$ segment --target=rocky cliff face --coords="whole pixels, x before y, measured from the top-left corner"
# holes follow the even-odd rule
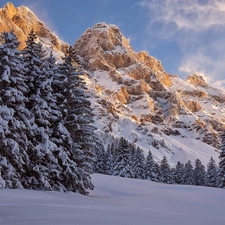
[[[150,149],[160,158],[160,154],[166,154],[172,161],[177,151],[177,147],[181,145],[182,139],[193,139],[201,145],[208,144],[212,151],[217,151],[220,145],[219,134],[223,130],[225,113],[224,108],[224,92],[214,89],[207,84],[203,77],[197,74],[191,74],[185,82],[178,77],[170,75],[166,73],[160,61],[149,55],[145,52],[134,52],[128,41],[121,33],[118,27],[114,25],[108,25],[104,23],[99,23],[91,28],[88,28],[74,44],[77,52],[80,56],[84,67],[91,76],[89,84],[89,88],[92,93],[92,101],[96,116],[96,124],[101,131],[103,136],[111,135],[124,136],[139,145],[146,150]],[[170,138],[179,139],[179,143],[175,146],[170,142]],[[185,151],[186,147],[178,148]],[[211,154],[206,151],[205,154]],[[186,153],[187,155],[195,153]]]
[[[118,27],[103,23],[99,23],[91,28],[88,28],[75,43],[74,46],[88,75],[86,79],[90,94],[93,108],[95,115],[95,123],[101,138],[105,145],[112,140],[112,138],[123,136],[138,145],[146,152],[150,149],[157,160],[161,160],[165,154],[171,163],[175,163],[179,160],[185,162],[190,158],[193,162],[196,158],[200,158],[206,164],[211,156],[217,159],[220,142],[219,135],[224,130],[225,118],[225,92],[210,87],[203,78],[197,74],[193,74],[188,77],[186,81],[182,80],[177,76],[172,76],[165,71],[160,61],[144,52],[135,53],[128,41],[121,33]],[[25,46],[25,39],[31,28],[33,28],[40,38],[43,43],[47,42],[47,46],[53,49],[58,53],[64,51],[67,45],[61,41],[27,8],[23,6],[16,8],[9,2],[7,5],[0,10],[0,31],[14,29],[21,42],[21,49]]]
[[[47,38],[47,44],[57,51],[65,51],[68,45],[60,40],[60,39],[47,28],[44,23],[41,22],[34,14],[31,10],[24,6],[21,6],[17,8],[10,2],[0,9],[0,32],[7,31],[11,31],[9,30],[14,29],[15,32],[18,37],[19,41],[21,42],[20,47],[22,49],[26,46],[25,41],[31,29],[33,29],[42,41],[45,42]]]

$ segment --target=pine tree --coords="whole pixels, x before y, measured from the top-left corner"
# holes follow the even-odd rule
[[[179,160],[176,165],[176,167],[173,174],[173,179],[176,184],[182,184],[183,182],[184,166]]]
[[[183,177],[183,181],[182,183],[186,185],[194,185],[195,181],[194,182],[193,168],[192,164],[190,160],[189,159],[187,163],[185,163]]]
[[[25,83],[23,61],[21,57],[20,52],[17,48],[20,46],[16,36],[13,31],[10,32],[3,32],[0,36],[0,44],[1,42],[0,51],[0,164],[1,176],[4,181],[6,187],[11,188],[22,187],[23,182],[26,170],[26,166],[29,162],[29,158],[27,152],[27,139],[26,132],[29,115],[29,111],[26,109],[25,104],[27,101],[26,96],[28,89]]]
[[[22,51],[24,60],[24,65],[26,69],[26,76],[28,83],[29,89],[29,97],[36,93],[36,89],[38,80],[41,73],[41,72],[40,68],[43,62],[42,58],[43,58],[44,51],[41,44],[37,42],[37,36],[33,29],[32,29],[29,34],[26,41],[26,46],[24,50]]]
[[[96,160],[94,164],[94,172],[96,173],[107,174],[107,154],[104,149],[104,147],[102,144],[97,150],[95,153],[96,157]]]
[[[206,186],[211,187],[216,187],[217,183],[217,166],[215,160],[211,157],[209,162],[207,166],[206,181]]]
[[[206,173],[204,165],[202,165],[201,161],[198,159],[196,159],[195,163],[195,167],[193,173],[194,180],[195,182],[194,184],[197,186],[203,186],[205,185],[205,181]]]
[[[106,174],[108,175],[112,175],[114,171],[114,163],[115,159],[114,152],[114,146],[112,143],[111,147],[109,144],[105,153],[106,159]]]
[[[220,188],[225,188],[225,131],[221,136],[221,145],[219,159],[220,159],[218,171],[217,186]]]
[[[158,182],[158,178],[157,169],[156,163],[153,158],[151,151],[149,150],[148,154],[146,158],[145,165],[145,177],[148,181],[149,180],[153,181]]]
[[[91,175],[93,172],[93,164],[95,160],[95,154],[94,156],[95,149],[97,149],[99,144],[98,137],[95,132],[96,129],[93,125],[93,115],[90,102],[88,98],[89,97],[86,91],[86,85],[83,77],[83,73],[82,69],[78,63],[78,59],[74,50],[71,46],[66,55],[63,59],[63,63],[60,65],[59,70],[65,77],[65,89],[61,91],[65,99],[61,104],[61,107],[66,107],[63,111],[65,117],[64,122],[65,126],[70,133],[72,139],[74,143],[70,148],[71,154],[71,158],[76,162],[78,169],[84,187],[79,187],[77,191],[83,194],[88,194],[88,189],[92,190],[94,187],[91,181]]]
[[[138,147],[136,149],[134,145],[133,147],[135,150],[133,160],[134,158],[133,164],[134,178],[139,179],[145,179],[145,159],[144,155],[143,150]]]
[[[32,132],[28,135],[30,142],[30,149],[29,154],[32,162],[28,167],[30,177],[27,182],[26,186],[36,189],[51,190],[54,182],[52,182],[52,175],[49,170],[55,170],[58,160],[53,156],[53,151],[57,151],[57,145],[51,141],[51,136],[53,132],[53,126],[55,119],[58,115],[55,111],[56,105],[57,103],[53,93],[52,85],[55,63],[55,59],[51,53],[49,58],[45,58],[46,54],[41,43],[36,42],[37,36],[32,29],[26,41],[27,46],[23,51],[23,56],[25,60],[26,73],[29,89],[28,99],[29,99],[27,106],[33,117],[33,121]]]
[[[125,138],[121,137],[119,143],[118,147],[116,148],[115,159],[114,170],[113,175],[116,176],[131,178],[134,178],[133,163],[131,159],[131,154],[128,141]]]
[[[161,162],[160,167],[160,181],[164,183],[168,183],[168,184],[172,183],[172,181],[171,170],[167,160],[165,156],[164,156]]]
[[[4,188],[5,188],[6,184],[5,186],[5,181],[3,179],[1,175],[1,172],[2,168],[0,164],[0,190]]]

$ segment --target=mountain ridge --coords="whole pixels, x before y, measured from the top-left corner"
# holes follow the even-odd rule
[[[199,157],[206,166],[211,155],[217,160],[220,143],[220,133],[224,130],[225,102],[225,93],[220,90],[210,87],[199,74],[191,74],[185,81],[176,76],[166,73],[160,61],[144,52],[135,53],[128,41],[121,33],[117,26],[102,22],[88,28],[74,44],[77,53],[87,74],[86,81],[90,93],[93,110],[95,114],[95,124],[98,128],[98,132],[105,146],[121,136],[127,139],[143,149],[146,154],[149,149],[153,152],[156,161],[160,161],[165,154],[171,164],[175,164],[178,160],[185,162],[189,159],[193,161]],[[9,3],[0,10],[0,27],[5,30],[14,29],[21,43],[21,48],[24,47],[26,35],[33,28],[46,48],[52,49],[61,56],[69,46],[54,35],[27,7],[22,6],[15,8],[12,3]]]

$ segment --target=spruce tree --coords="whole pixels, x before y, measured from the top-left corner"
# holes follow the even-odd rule
[[[183,182],[184,166],[179,160],[176,165],[176,167],[173,174],[173,179],[176,184],[182,184]]]
[[[192,164],[190,160],[189,159],[187,163],[185,163],[183,177],[183,181],[182,183],[186,185],[194,185],[195,181],[194,182],[193,168]]]
[[[27,101],[26,95],[28,91],[28,87],[25,83],[23,61],[19,49],[18,51],[19,43],[16,36],[13,31],[9,32],[3,32],[0,36],[0,81],[0,165],[1,177],[4,181],[5,187],[12,188],[22,187],[23,180],[25,179],[26,167],[29,162],[28,149],[28,143],[26,135],[29,116],[29,112],[24,105]]]
[[[221,145],[219,159],[220,159],[218,171],[217,186],[220,188],[225,188],[225,131],[221,136]]]
[[[30,145],[29,155],[32,162],[28,168],[30,177],[27,182],[26,186],[31,187],[35,189],[52,190],[52,175],[50,175],[49,169],[57,168],[57,161],[52,152],[56,150],[57,146],[51,141],[52,125],[55,121],[52,118],[57,115],[54,110],[57,103],[53,93],[52,85],[54,72],[55,60],[51,53],[49,58],[44,58],[46,54],[41,43],[37,43],[37,36],[32,29],[26,41],[27,46],[23,51],[23,55],[25,62],[26,73],[29,89],[28,97],[29,101],[27,107],[33,115],[33,121],[32,132],[28,134]]]
[[[38,80],[41,73],[41,72],[40,68],[43,62],[43,60],[42,60],[44,52],[41,44],[37,42],[38,37],[37,36],[33,29],[32,29],[28,35],[26,42],[26,46],[24,50],[22,51],[24,60],[24,65],[26,69],[26,76],[28,83],[29,89],[29,97],[32,97],[33,94],[36,94],[36,89]],[[31,103],[33,103],[32,100]]]
[[[5,188],[6,184],[5,186],[5,181],[3,179],[1,175],[1,172],[2,168],[0,164],[0,189],[1,189]]]
[[[73,141],[73,145],[69,148],[71,152],[71,157],[76,163],[83,186],[84,187],[79,187],[77,191],[83,194],[88,194],[88,189],[92,190],[94,187],[91,181],[91,175],[93,172],[93,164],[95,160],[95,156],[94,153],[97,148],[99,143],[98,138],[95,132],[96,129],[93,124],[94,123],[93,116],[94,116],[91,107],[91,103],[88,98],[90,96],[86,93],[86,89],[87,90],[83,75],[83,71],[80,65],[76,54],[74,49],[71,46],[63,59],[63,63],[59,67],[59,71],[64,75],[65,79],[65,89],[62,90],[62,93],[65,98],[65,100],[61,103],[61,107],[66,107],[63,111],[64,115],[64,122],[65,126],[71,135]]]
[[[104,149],[104,146],[103,145],[99,146],[99,147],[95,153],[96,157],[96,159],[94,163],[94,172],[96,173],[107,174],[107,154]]]
[[[128,141],[125,138],[121,137],[119,143],[118,147],[116,149],[115,155],[115,159],[114,170],[113,175],[116,176],[131,178],[134,178],[133,163],[131,159],[131,152],[130,150]]]
[[[166,157],[164,156],[160,164],[160,181],[164,183],[168,183],[168,184],[172,183],[172,181],[171,170]]]
[[[139,179],[145,179],[145,159],[144,155],[143,150],[138,147],[136,149],[135,146],[132,148],[135,148],[134,156],[133,167],[134,174],[134,178]]]
[[[204,186],[205,184],[206,173],[204,165],[202,165],[201,161],[198,159],[196,159],[195,163],[195,167],[193,172],[194,182],[196,183],[193,183],[197,186]]]
[[[114,146],[112,143],[111,147],[109,144],[105,153],[106,159],[106,174],[108,175],[112,175],[114,171],[114,164],[115,158],[114,151],[114,147],[112,146]]]
[[[216,187],[217,185],[217,166],[215,160],[211,157],[209,162],[207,166],[206,181],[206,186],[211,187]]]
[[[145,165],[145,179],[153,181],[158,182],[158,178],[157,169],[156,163],[153,158],[151,151],[149,150],[148,154],[146,158]]]

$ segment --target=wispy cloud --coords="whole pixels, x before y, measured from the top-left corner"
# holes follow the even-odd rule
[[[222,86],[225,84],[224,80],[225,70],[225,11],[225,0],[188,0],[190,1],[182,0],[143,0],[141,3],[142,7],[148,8],[149,14],[149,19],[147,31],[150,36],[155,36],[160,40],[172,40],[177,43],[183,55],[182,56],[181,63],[177,69],[178,72],[186,75],[195,71],[200,73],[205,76],[208,81],[215,82],[214,84],[218,86],[219,82]]]

